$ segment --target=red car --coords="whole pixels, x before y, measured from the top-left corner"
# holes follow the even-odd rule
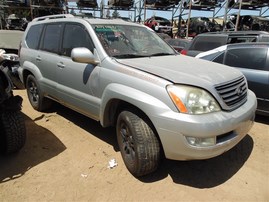
[[[146,20],[144,24],[152,29],[157,32],[162,33],[166,33],[171,36],[172,34],[172,23],[167,19],[162,17],[154,16]]]

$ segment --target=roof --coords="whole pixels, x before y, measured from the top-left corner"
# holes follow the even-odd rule
[[[77,21],[78,19],[87,21],[88,22],[91,24],[112,24],[110,23],[120,24],[125,25],[123,24],[134,25],[138,25],[137,23],[129,22],[125,20],[118,18],[112,18],[108,19],[100,18],[96,18],[80,16],[74,16],[70,14],[60,14],[56,15],[51,15],[39,17],[32,20],[32,22],[46,22],[69,21]]]
[[[261,34],[265,35],[269,35],[269,32],[263,31],[255,31],[250,30],[246,31],[226,31],[216,32],[212,32],[202,33],[198,35],[216,35],[220,34],[225,35],[257,35]]]

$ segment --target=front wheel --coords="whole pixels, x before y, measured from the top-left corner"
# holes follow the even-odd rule
[[[128,170],[136,177],[145,175],[155,171],[158,167],[160,160],[160,144],[158,139],[149,124],[144,119],[133,113],[129,111],[122,111],[118,116],[116,128],[118,144],[120,149],[123,160]]]
[[[38,83],[33,75],[28,75],[26,82],[26,86],[28,98],[30,102],[30,103],[34,109],[40,111],[44,111],[50,107],[52,101],[47,98],[45,98]]]
[[[20,111],[5,111],[0,114],[0,130],[1,128],[0,137],[0,146],[1,153],[6,154],[8,154],[13,153],[18,151],[24,146],[26,139],[26,132],[25,121]]]

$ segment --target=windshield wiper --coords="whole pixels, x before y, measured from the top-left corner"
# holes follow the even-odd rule
[[[145,57],[149,57],[147,55],[143,55],[133,54],[117,54],[119,55],[114,55],[111,57],[120,58],[134,58]]]
[[[156,53],[149,55],[148,56],[148,57],[157,56],[161,56],[172,55],[176,55],[172,53],[166,53],[162,52],[164,53]]]

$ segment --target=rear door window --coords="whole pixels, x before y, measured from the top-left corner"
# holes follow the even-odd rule
[[[56,24],[50,24],[46,25],[46,27],[44,33],[43,41],[40,49],[46,51],[54,53],[58,53],[59,48],[59,44],[61,40],[61,30],[62,24],[54,23]]]
[[[266,67],[267,53],[268,48],[264,48],[262,47],[253,49],[252,47],[249,48],[231,49],[227,51],[225,58],[225,64],[230,66],[237,67],[253,69],[265,70]]]

